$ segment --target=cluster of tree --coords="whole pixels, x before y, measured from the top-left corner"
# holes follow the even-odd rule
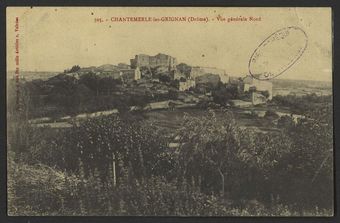
[[[178,71],[185,75],[186,78],[189,78],[190,76],[191,71],[192,67],[191,66],[184,63],[181,63],[176,66],[176,67]]]
[[[272,100],[273,105],[274,104],[283,106],[288,107],[294,112],[299,114],[303,114],[313,110],[317,110],[319,109],[323,110],[327,106],[332,104],[332,97],[331,95],[323,96],[317,96],[317,95],[313,93],[314,94],[309,94],[304,96],[286,95],[287,96],[278,95],[274,96]]]
[[[26,118],[29,119],[34,117],[49,116],[53,117],[55,116],[70,115],[85,112],[91,112],[115,108],[125,110],[132,106],[144,106],[154,98],[149,94],[137,94],[133,92],[125,91],[122,85],[122,81],[109,76],[104,76],[100,77],[92,72],[83,74],[77,79],[66,74],[60,74],[45,81],[41,80],[35,80],[21,83],[18,87],[14,81],[9,82],[9,109],[11,114],[18,113],[19,110],[24,111]]]
[[[73,65],[71,69],[68,69],[64,70],[64,73],[71,73],[79,71],[81,68],[79,65],[74,65],[74,67]]]
[[[221,82],[219,82],[216,88],[212,89],[212,93],[213,101],[218,104],[222,105],[226,105],[229,101],[229,100],[238,99],[242,96],[239,90],[237,85],[233,84],[224,84]]]
[[[163,74],[159,74],[159,81],[165,83],[170,83],[172,79],[171,78],[169,74],[167,74],[161,73]]]
[[[88,88],[94,92],[97,96],[101,94],[101,95],[105,94],[109,96],[112,92],[117,91],[117,86],[121,85],[122,83],[121,79],[114,79],[114,78],[110,76],[106,77],[101,77],[91,72],[81,75],[78,84],[83,84]]]
[[[38,212],[55,212],[59,214],[120,215],[227,215],[240,214],[267,214],[276,213],[273,207],[289,207],[290,213],[303,214],[307,211],[314,211],[316,207],[331,212],[333,207],[332,130],[331,126],[318,124],[316,120],[304,119],[293,125],[281,125],[282,133],[270,132],[266,134],[240,129],[232,114],[227,111],[223,112],[223,120],[217,119],[214,111],[208,111],[205,117],[186,116],[184,122],[174,136],[169,136],[145,123],[139,115],[101,117],[74,124],[73,128],[56,132],[51,129],[34,129],[27,125],[15,127],[14,138],[10,138],[9,151],[13,152],[13,162],[31,166],[42,165],[61,171],[67,176],[61,183],[63,189],[51,195],[50,191],[38,195],[47,202],[43,207],[30,191],[24,188],[37,185],[15,171],[10,173],[14,181],[24,183],[11,185],[12,204]],[[173,141],[176,136],[180,147],[171,150],[167,145]],[[249,207],[252,199],[257,201],[256,206]],[[44,181],[38,185],[49,184]]]

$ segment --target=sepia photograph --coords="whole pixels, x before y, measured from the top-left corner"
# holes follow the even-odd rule
[[[243,217],[255,216],[270,217],[330,217],[334,215],[333,123],[332,54],[332,11],[330,7],[6,7],[6,35],[7,139],[7,215],[12,216],[157,216],[194,217],[198,216]]]

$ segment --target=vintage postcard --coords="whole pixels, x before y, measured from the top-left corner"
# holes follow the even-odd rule
[[[332,8],[314,8],[188,7],[7,7],[7,105],[8,215],[13,216],[334,216],[333,161],[332,36]]]

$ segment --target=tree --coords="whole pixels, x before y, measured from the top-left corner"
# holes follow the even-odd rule
[[[247,195],[251,197],[256,197],[269,202],[271,197],[276,197],[285,193],[288,194],[284,187],[281,186],[286,182],[291,183],[296,179],[287,177],[284,174],[287,168],[287,161],[289,161],[289,157],[293,149],[292,141],[288,135],[283,132],[283,133],[279,135],[274,132],[269,132],[265,134],[261,133],[258,133],[248,129],[241,132],[240,135],[240,151],[238,155],[243,164],[245,169],[244,174],[245,181],[243,184],[243,191],[246,191]]]
[[[186,78],[182,77],[180,78],[180,82],[186,82]]]
[[[178,99],[178,91],[171,89],[169,89],[168,94],[169,99],[176,100]]]
[[[105,94],[110,95],[111,92],[115,90],[117,85],[121,83],[121,80],[119,79],[115,79],[112,77],[98,77],[97,84],[98,82],[98,87],[100,92]]]
[[[70,73],[76,72],[80,70],[80,66],[79,65],[76,65],[72,66],[72,67],[69,72]]]
[[[267,110],[265,113],[264,117],[267,118],[273,118],[274,119],[279,118],[279,116],[276,112],[271,110]]]
[[[280,117],[278,120],[277,126],[280,128],[289,129],[295,125],[293,118],[289,116],[285,115],[285,116]]]
[[[190,74],[192,67],[184,63],[181,63],[176,66],[177,70],[186,76],[187,78],[190,77]]]
[[[170,76],[165,74],[160,74],[159,79],[160,81],[165,83],[169,83],[171,80]]]
[[[296,180],[295,185],[291,183],[290,187],[295,187],[302,191],[301,192],[298,198],[288,196],[285,198],[294,201],[298,199],[309,205],[315,205],[328,207],[332,206],[333,176],[333,136],[332,125],[327,125],[319,120],[307,119],[300,119],[294,128],[287,129],[287,133],[294,142],[289,162],[292,168],[289,174],[294,176],[295,179],[300,179],[300,181]]]
[[[97,97],[99,94],[99,88],[100,90],[99,83],[99,78],[96,74],[92,72],[88,72],[88,73],[82,75],[80,78],[79,82],[82,83],[87,86],[87,87],[95,92],[96,92]]]
[[[129,101],[129,105],[133,106],[137,106],[141,108],[145,107],[149,102],[150,104],[150,97],[148,95],[142,94],[134,94],[136,95],[132,95]]]
[[[180,87],[179,86],[179,80],[177,79],[175,80],[171,80],[170,82],[170,86],[176,88]]]
[[[206,181],[214,181],[215,179],[210,177],[215,175],[219,176],[220,182],[220,193],[223,198],[225,194],[225,178],[229,176],[230,171],[234,168],[234,162],[237,162],[237,156],[239,145],[237,134],[239,133],[234,119],[232,113],[223,110],[221,119],[217,119],[215,112],[210,110],[206,117],[202,117],[198,118],[186,116],[182,127],[177,134],[180,138],[181,147],[180,145],[179,163],[182,176],[190,180],[193,178],[195,182],[204,181],[206,185],[211,184]],[[210,188],[213,190],[218,188]]]
[[[270,95],[267,89],[266,91],[262,91],[261,93],[264,97],[268,99]]]
[[[233,85],[225,85],[221,82],[220,81],[216,88],[212,91],[212,94],[214,102],[218,104],[225,105],[230,100],[239,98],[237,86]]]

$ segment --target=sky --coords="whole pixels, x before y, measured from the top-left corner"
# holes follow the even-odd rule
[[[85,7],[78,8],[72,7],[7,7],[7,70],[15,70],[15,48],[16,34],[19,34],[19,69],[23,71],[62,71],[75,65],[83,67],[107,64],[129,63],[131,58],[140,53],[151,55],[163,53],[176,57],[179,63],[183,62],[194,66],[205,66],[225,69],[226,73],[232,76],[243,76],[249,74],[248,63],[252,54],[262,41],[276,31],[285,27],[296,26],[304,30],[308,37],[307,49],[298,61],[279,78],[290,79],[332,81],[332,39],[331,8],[223,8],[219,7],[209,8],[160,8],[94,7],[89,8]],[[208,18],[209,22],[111,22],[111,17],[170,17],[193,17]],[[221,22],[217,21],[218,16],[225,18],[236,17],[248,18],[246,22],[237,21],[233,22]],[[15,32],[16,16],[19,20],[19,30]],[[249,17],[261,18],[261,21],[249,21]],[[101,18],[105,21],[101,23],[95,22],[95,18]]]

